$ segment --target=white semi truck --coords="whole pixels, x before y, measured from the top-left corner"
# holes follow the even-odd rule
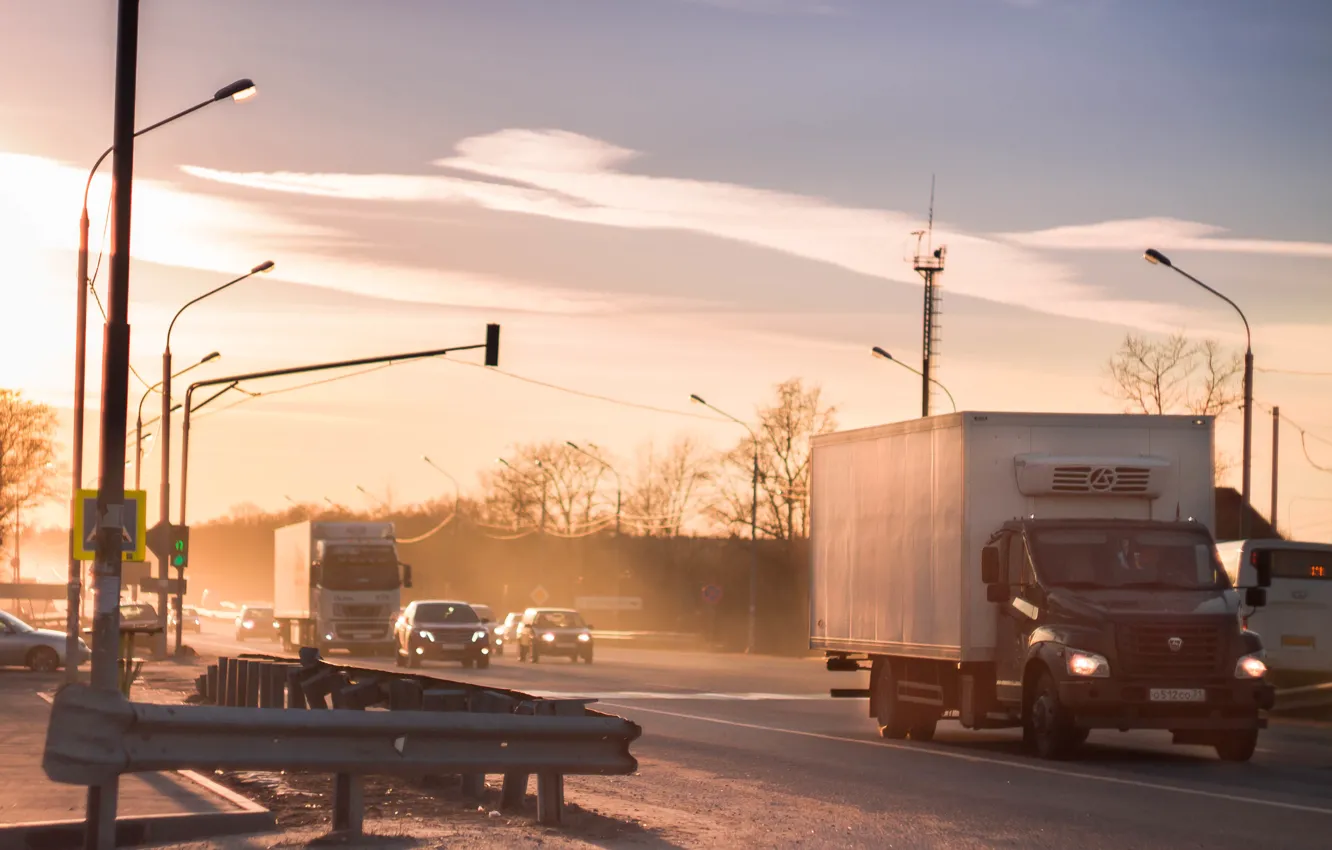
[[[811,648],[825,650],[829,671],[869,670],[869,689],[834,689],[834,696],[865,696],[883,737],[930,740],[941,717],[956,718],[967,729],[1022,727],[1026,743],[1044,758],[1066,757],[1095,729],[1159,729],[1173,731],[1175,743],[1212,745],[1224,760],[1249,760],[1275,693],[1265,679],[1263,642],[1240,624],[1240,605],[1262,606],[1270,579],[1266,562],[1258,565],[1256,585],[1240,596],[1218,558],[1214,537],[1213,420],[1209,417],[991,413],[965,412],[813,438],[811,478]]]
[[[275,530],[274,615],[284,647],[317,646],[320,650],[345,649],[355,654],[390,655],[395,652],[394,622],[401,607],[401,589],[411,587],[411,567],[398,561],[392,522],[332,522],[304,521]]]

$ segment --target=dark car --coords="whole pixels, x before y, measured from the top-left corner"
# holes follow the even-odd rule
[[[263,639],[273,641],[279,638],[279,625],[275,619],[273,608],[246,605],[241,608],[235,622],[236,626],[235,639],[241,642],[254,638]]]
[[[202,620],[196,608],[186,606],[179,616],[174,608],[170,609],[168,615],[168,629],[174,629],[179,618],[183,631],[202,632]]]
[[[571,609],[529,608],[524,613],[518,633],[517,642],[520,662],[530,659],[534,663],[546,656],[564,656],[576,661],[581,658],[589,664],[593,662],[593,637],[591,628],[577,611]]]
[[[459,660],[464,667],[488,668],[490,663],[490,642],[489,633],[476,611],[468,603],[457,601],[429,600],[411,602],[398,620],[395,629],[397,645],[397,661],[400,666],[419,667],[423,660]]]

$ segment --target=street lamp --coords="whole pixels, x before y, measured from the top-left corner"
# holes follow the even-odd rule
[[[188,301],[176,312],[168,326],[162,358],[162,379],[160,383],[162,400],[162,409],[160,430],[163,460],[161,464],[159,522],[164,526],[169,525],[169,489],[170,455],[171,362],[170,338],[176,322],[189,307],[234,285],[255,275],[269,271],[275,266],[273,260],[267,260],[253,267],[250,271]],[[167,562],[160,560],[158,567],[160,583],[158,619],[165,626],[166,583],[168,578]],[[165,654],[166,635],[165,628],[157,640],[160,656]],[[219,91],[220,95],[228,90]],[[228,88],[234,88],[238,83]]]
[[[957,407],[954,399],[951,393],[944,385],[933,378],[927,378],[922,372],[895,358],[889,352],[878,346],[872,347],[872,354],[876,357],[892,362],[904,368],[941,388],[948,397],[954,413],[957,413]]]
[[[76,322],[72,464],[73,492],[82,488],[85,407],[87,321],[87,296],[91,282],[88,275],[89,234],[88,198],[92,181],[102,163],[114,150],[114,144],[99,156],[90,170],[85,186],[79,226],[78,271],[76,302]],[[74,557],[73,539],[71,535],[68,575],[66,657],[77,657],[80,625],[79,617],[82,577],[81,562]],[[230,97],[238,101],[247,99],[258,91],[250,79],[240,79],[217,91],[208,99],[133,133],[137,137],[192,113],[208,105]],[[77,682],[77,667],[66,664],[66,682]],[[71,498],[71,528],[73,528],[77,498]]]
[[[141,481],[140,468],[143,455],[142,443],[144,438],[143,431],[144,422],[142,418],[144,402],[148,396],[163,385],[160,381],[144,391],[138,406],[138,410],[136,418],[135,490],[141,489]],[[219,352],[215,351],[210,353],[196,363],[181,370],[171,375],[173,379],[221,356]],[[178,409],[180,405],[175,405],[172,410]]]
[[[619,472],[600,456],[590,453],[571,441],[566,441],[566,445],[578,452],[590,458],[598,463],[613,474],[616,480],[617,492],[615,532],[617,538],[621,535],[622,482]]]
[[[423,461],[449,480],[454,485],[455,491],[455,511],[460,503],[461,495],[461,491],[459,483],[455,477],[432,461],[428,456],[422,455]]]
[[[759,475],[759,442],[756,434],[748,424],[710,404],[696,394],[690,394],[690,400],[714,411],[745,428],[751,436],[753,448],[752,489],[750,582],[747,652],[753,653],[755,646],[757,589],[757,495]]]
[[[547,521],[547,481],[544,476],[541,485],[541,503],[540,526],[540,533],[544,535]],[[497,462],[509,469],[519,476],[531,482],[532,477],[518,470],[502,458],[497,458]],[[539,460],[535,464],[542,469],[543,475],[548,477],[549,473],[544,468]]]
[[[1233,300],[1173,264],[1164,254],[1149,247],[1144,254],[1144,259],[1153,264],[1164,266],[1173,270],[1213,295],[1228,303],[1239,315],[1245,327],[1246,337],[1246,348],[1244,360],[1243,392],[1244,396],[1243,409],[1242,505],[1240,524],[1240,539],[1247,539],[1250,533],[1253,387],[1254,365],[1251,343],[1251,330],[1246,316]]]

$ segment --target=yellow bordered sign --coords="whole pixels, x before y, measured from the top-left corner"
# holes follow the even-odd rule
[[[122,561],[140,562],[146,560],[146,490],[126,490],[122,520],[123,528],[122,551]],[[80,490],[76,491],[73,536],[73,553],[76,560],[91,561],[95,559],[96,533],[98,517],[97,510],[98,490]]]

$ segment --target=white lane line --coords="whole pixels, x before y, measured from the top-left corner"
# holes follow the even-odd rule
[[[767,726],[643,707],[606,703],[602,706],[741,728],[800,736],[808,738],[898,750],[980,764],[996,765],[1038,773],[1152,790],[1170,792],[1230,802],[1244,803],[1297,812],[1332,815],[1332,809],[1243,796],[1166,784],[1059,769],[1023,762],[984,757],[936,748],[927,748],[883,740],[870,741],[861,739]]]
[[[655,692],[637,691],[591,692],[582,691],[570,692],[533,690],[527,692],[535,696],[551,699],[571,699],[582,698],[634,700],[720,700],[727,701],[832,700],[829,694],[729,693],[701,692]]]

